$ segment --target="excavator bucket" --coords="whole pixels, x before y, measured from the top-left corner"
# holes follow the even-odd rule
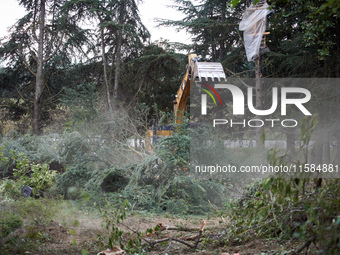
[[[213,82],[216,78],[219,81],[227,79],[222,66],[221,63],[215,62],[197,62],[195,63],[194,72],[194,78],[198,78],[199,82],[200,80],[201,82],[203,77],[207,82],[210,78]]]
[[[181,114],[185,111],[191,88],[195,86],[201,87],[202,82],[207,85],[211,87],[213,83],[220,82],[224,82],[226,78],[223,67],[221,63],[215,62],[199,62],[196,54],[190,54],[188,58],[188,62],[186,73],[184,77],[180,87],[178,90],[174,104],[175,121],[177,124],[181,124]]]

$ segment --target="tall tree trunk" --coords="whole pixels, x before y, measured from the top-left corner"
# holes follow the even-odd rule
[[[109,110],[112,111],[114,111],[113,110],[110,98],[109,84],[107,74],[107,63],[105,54],[105,50],[104,33],[104,29],[105,28],[101,27],[101,40],[102,58],[103,65],[104,81],[106,89],[107,102]]]
[[[119,82],[120,74],[121,55],[121,53],[122,37],[122,33],[120,32],[119,32],[117,44],[116,58],[115,65],[115,71],[114,88],[114,98],[117,99],[118,97]]]
[[[39,26],[38,49],[37,63],[36,82],[35,90],[34,107],[33,129],[33,133],[35,134],[39,134],[40,132],[40,110],[41,112],[40,105],[40,98],[43,90],[44,82],[43,76],[44,54],[44,39],[45,17],[45,0],[41,0],[40,3],[40,9]]]
[[[224,37],[226,32],[224,31],[221,32],[221,37],[219,41],[220,50],[219,54],[219,58],[222,59],[224,57],[225,53],[225,41]],[[221,22],[222,23],[224,24],[226,19],[226,17],[227,1],[223,1],[222,5]]]
[[[117,46],[116,54],[115,67],[115,71],[114,90],[114,96],[116,100],[118,97],[119,82],[120,74],[121,54],[122,41],[123,33],[122,29],[119,29],[118,31]],[[127,0],[123,0],[121,4],[120,11],[119,20],[119,24],[122,25],[124,21],[125,7],[125,1]]]
[[[210,34],[211,46],[212,54],[211,52],[212,58],[212,62],[216,62],[216,46],[214,41],[213,32],[214,31],[210,30],[211,36]]]
[[[337,151],[336,155],[337,155],[335,164],[338,164],[340,167],[340,133],[339,131],[336,137],[337,141]],[[340,90],[339,86],[336,87],[337,95],[336,101],[337,103],[337,110],[334,112],[337,112],[337,115],[336,115],[339,120],[340,116]],[[338,67],[336,71],[336,78],[340,79],[340,68],[338,64]],[[337,46],[337,52],[340,53],[340,48],[338,43]],[[339,32],[339,24],[337,27]]]
[[[336,159],[338,160],[334,162],[336,163],[336,164],[340,166],[340,134],[338,134],[337,139],[337,152],[336,156],[337,155]]]
[[[260,57],[259,57],[254,60],[255,66],[255,78],[256,82],[255,86],[256,104],[256,109],[261,111],[262,107],[261,95],[262,93],[261,75],[260,64]],[[261,141],[262,130],[263,132],[263,127],[256,127],[256,147],[264,147],[264,143],[263,145]],[[262,116],[256,116],[256,119],[262,119]]]

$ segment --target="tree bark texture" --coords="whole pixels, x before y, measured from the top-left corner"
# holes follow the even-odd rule
[[[255,78],[256,82],[255,87],[256,103],[255,106],[257,110],[261,110],[262,108],[262,103],[261,99],[262,89],[261,77],[260,62],[260,57],[259,57],[254,60],[255,66]],[[256,147],[264,147],[264,146],[261,141],[261,137],[263,130],[263,128],[261,127],[257,127],[256,130]],[[257,119],[262,119],[262,116],[256,116]]]
[[[105,54],[105,50],[104,33],[104,29],[102,26],[100,33],[101,31],[101,42],[102,56],[103,68],[104,80],[106,91],[107,101],[108,107],[110,111],[114,111],[113,110],[111,102],[110,97],[109,83],[107,75],[107,63]]]
[[[119,82],[120,74],[121,54],[122,40],[123,34],[123,30],[121,29],[118,30],[117,47],[116,53],[115,70],[114,90],[114,98],[117,99],[118,97]],[[119,18],[119,24],[122,25],[123,25],[124,21],[125,7],[125,1],[127,0],[123,0],[121,4]]]
[[[40,10],[39,25],[38,48],[37,64],[36,81],[35,91],[34,104],[34,108],[33,129],[33,133],[35,134],[39,134],[40,132],[40,119],[41,111],[40,98],[43,90],[44,82],[43,74],[44,56],[44,39],[45,17],[45,0],[41,0],[40,3]]]

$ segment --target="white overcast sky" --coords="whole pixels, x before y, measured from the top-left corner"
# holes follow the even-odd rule
[[[160,40],[160,38],[167,39],[172,42],[178,42],[189,43],[190,41],[189,35],[185,33],[185,31],[176,32],[174,28],[168,27],[156,28],[157,23],[153,20],[156,18],[161,18],[174,20],[178,20],[183,18],[183,14],[176,11],[168,6],[173,4],[172,0],[143,0],[143,3],[139,3],[139,9],[142,20],[144,24],[150,32],[152,37],[152,41]],[[0,0],[0,38],[1,38],[7,35],[7,29],[15,23],[19,19],[25,15],[25,9],[19,5],[17,0]]]

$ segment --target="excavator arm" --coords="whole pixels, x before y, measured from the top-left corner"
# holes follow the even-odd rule
[[[173,101],[174,105],[174,109],[175,121],[178,124],[180,124],[182,115],[186,108],[187,103],[190,93],[192,76],[195,66],[195,62],[197,62],[197,55],[195,54],[190,54],[188,57],[188,64],[186,67],[186,72],[183,79],[181,84],[177,92],[175,100]]]

